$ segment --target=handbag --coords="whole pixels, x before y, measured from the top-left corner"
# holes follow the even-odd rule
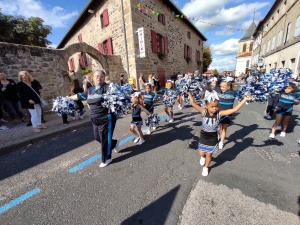
[[[39,98],[40,100],[40,104],[41,108],[43,108],[47,106],[48,104],[48,102],[46,101],[37,94],[37,93],[33,88],[23,81],[28,87],[30,87]]]

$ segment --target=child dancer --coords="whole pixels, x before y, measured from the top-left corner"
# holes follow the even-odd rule
[[[146,91],[142,93],[142,97],[144,104],[145,107],[152,115],[154,111],[154,101],[156,100],[157,96],[157,94],[152,92],[151,89],[152,88],[150,83],[146,83],[144,86],[145,90]],[[151,127],[149,126],[147,133],[149,136],[151,133]],[[153,130],[157,129],[155,128],[157,127],[153,127]]]
[[[209,85],[212,90],[215,90],[217,86],[218,78],[216,77],[211,77],[209,80],[210,85],[209,83]]]
[[[178,94],[177,98],[178,104],[179,102],[178,109],[181,110],[182,110],[183,106],[183,101],[182,96]],[[183,77],[184,76],[180,74],[177,76],[177,81],[176,79],[175,83],[177,90],[180,86],[181,80]]]
[[[231,82],[223,81],[222,81],[220,85],[220,93],[218,93],[219,103],[219,111],[225,110],[232,109],[234,104],[235,96],[232,90],[233,89],[233,85]],[[219,122],[219,126],[218,130],[220,134],[221,132],[221,138],[219,144],[219,149],[223,149],[224,143],[224,142],[226,135],[227,129],[231,121],[230,117],[228,115],[224,115],[226,116],[221,117]]]
[[[188,93],[190,98],[190,103],[197,111],[201,113],[203,117],[202,120],[202,125],[200,135],[199,143],[198,147],[200,156],[200,165],[204,166],[202,172],[202,176],[208,176],[208,167],[210,163],[212,158],[212,154],[218,150],[218,136],[217,132],[219,123],[221,117],[232,114],[236,112],[243,106],[245,102],[251,100],[253,97],[246,97],[237,105],[233,109],[218,111],[218,96],[217,92],[213,91],[209,88],[205,92],[204,99],[206,108],[203,108],[196,104],[193,98],[191,93]]]
[[[143,124],[143,121],[141,115],[141,111],[143,111],[149,116],[151,113],[142,106],[143,105],[143,101],[139,92],[136,92],[131,96],[133,104],[132,105],[132,120],[130,128],[130,131],[137,137],[134,139],[134,143],[136,143],[139,145],[143,144],[145,142],[141,128]],[[136,126],[137,130],[136,132],[135,128]]]
[[[174,96],[175,100],[177,95],[176,90],[173,89],[173,81],[171,80],[167,80],[167,89],[165,91],[164,96],[168,96],[169,97]],[[172,122],[174,121],[173,116],[173,104],[172,106],[168,105],[165,105],[164,108],[164,110],[168,117],[167,116],[167,120],[168,122]]]
[[[281,137],[285,137],[287,128],[288,127],[288,123],[290,119],[292,114],[293,106],[295,100],[300,100],[299,93],[296,92],[296,85],[293,83],[289,83],[289,84],[284,90],[284,91],[279,94],[279,99],[278,103],[276,107],[276,118],[275,122],[272,127],[270,136],[268,137],[273,139],[275,138],[275,134],[277,127],[278,126],[282,123],[283,125],[282,130],[280,135]]]

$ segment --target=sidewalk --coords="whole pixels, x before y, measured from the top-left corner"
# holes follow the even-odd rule
[[[49,128],[41,131],[41,133],[34,133],[32,127],[26,127],[27,122],[16,125],[12,125],[12,122],[10,121],[6,123],[2,123],[2,125],[8,126],[10,130],[0,131],[0,155],[4,154],[11,151],[17,150],[32,144],[36,144],[40,142],[54,137],[61,134],[74,130],[87,126],[91,125],[89,114],[89,108],[85,107],[87,111],[83,116],[84,118],[81,120],[73,121],[71,116],[68,116],[69,125],[63,125],[61,117],[54,113],[46,114],[45,117],[46,123],[42,124]],[[19,118],[16,119],[19,120]]]

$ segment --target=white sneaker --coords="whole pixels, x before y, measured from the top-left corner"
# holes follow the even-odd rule
[[[268,116],[268,115],[266,111],[264,113],[265,118],[266,117]]]
[[[281,132],[280,135],[281,137],[285,137],[286,136],[286,132]]]
[[[149,135],[151,134],[151,130],[147,130],[146,134]]]
[[[169,122],[170,118],[171,117],[167,116],[166,121]]]
[[[208,168],[207,167],[203,167],[202,176],[208,176]]]
[[[270,134],[269,138],[274,139],[275,138],[275,134]]]
[[[268,115],[265,117],[269,120],[271,120],[271,116],[269,115]]]
[[[220,141],[219,144],[219,149],[223,149],[224,145],[224,143]]]
[[[98,166],[100,167],[103,168],[101,167],[105,167],[109,165],[112,161],[112,159],[109,159],[104,162],[106,163],[102,163]]]
[[[167,122],[173,122],[175,120],[172,118]]]
[[[141,137],[137,143],[137,145],[140,145],[144,143],[146,141],[142,138]]]
[[[282,128],[281,126],[277,126],[276,130],[278,131],[283,129]]]
[[[182,108],[179,104],[178,106],[178,109],[181,110],[182,110]]]
[[[118,153],[119,151],[119,141],[118,139],[116,145],[114,149],[115,153]]]
[[[205,162],[206,158],[201,156],[200,159],[200,165],[203,166],[205,165]]]
[[[156,127],[152,127],[152,130],[155,131],[156,129]]]
[[[134,143],[137,143],[140,139],[141,138],[137,137],[134,139]]]

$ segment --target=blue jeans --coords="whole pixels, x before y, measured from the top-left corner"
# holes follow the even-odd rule
[[[7,108],[8,114],[10,115],[11,119],[15,120],[16,119],[15,114],[15,110],[16,112],[21,119],[24,117],[21,109],[20,101],[14,101],[4,100],[4,102]]]

